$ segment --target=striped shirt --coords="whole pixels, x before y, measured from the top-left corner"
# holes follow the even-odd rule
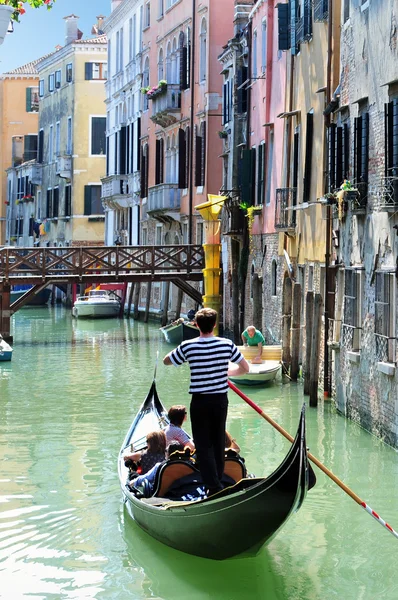
[[[170,360],[175,366],[179,366],[185,362],[189,363],[191,374],[189,393],[223,393],[228,391],[228,365],[229,361],[238,363],[244,358],[234,343],[230,340],[213,336],[211,337],[200,337],[185,341],[169,354]]]
[[[164,430],[166,437],[166,443],[167,445],[174,441],[176,441],[184,446],[188,442],[192,440],[187,433],[180,427],[177,426],[170,423]]]

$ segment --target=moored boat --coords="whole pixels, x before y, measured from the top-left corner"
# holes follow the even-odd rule
[[[242,375],[231,377],[228,378],[235,383],[246,385],[261,385],[275,380],[281,368],[281,363],[278,361],[266,360],[259,364],[250,364],[250,368],[249,372]]]
[[[48,302],[51,294],[51,290],[47,288],[44,288],[30,298],[28,302],[23,306],[45,306]],[[33,287],[30,285],[21,285],[17,286],[13,286],[10,296],[10,300],[11,304],[15,302],[20,298],[28,291]]]
[[[189,340],[199,336],[200,332],[197,326],[193,325],[187,321],[181,321],[183,322],[173,323],[160,328],[160,330],[164,336],[166,341],[171,344],[178,345],[183,341]]]
[[[244,553],[254,554],[279,531],[293,512],[299,509],[307,493],[311,469],[308,462],[305,433],[305,416],[303,407],[295,440],[281,464],[272,474],[264,478],[248,477],[234,465],[230,465],[226,459],[226,472],[233,481],[227,488],[211,497],[189,500],[183,484],[194,481],[198,488],[201,484],[200,473],[188,463],[180,462],[176,465],[168,461],[159,468],[152,497],[144,497],[129,480],[128,470],[124,464],[123,455],[127,448],[141,449],[145,447],[145,436],[149,431],[164,428],[167,423],[166,412],[158,396],[154,381],[149,392],[130,428],[121,447],[118,462],[119,479],[128,512],[147,533],[165,544],[184,552],[212,559],[225,559]]]
[[[12,357],[13,348],[5,341],[1,335],[0,336],[0,361],[11,361]]]
[[[74,303],[72,310],[73,316],[80,318],[98,318],[119,317],[121,306],[120,298],[115,293],[100,289],[98,290],[90,290],[86,295],[78,297]]]

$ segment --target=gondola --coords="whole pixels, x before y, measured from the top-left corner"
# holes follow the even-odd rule
[[[170,324],[160,328],[160,330],[164,336],[166,342],[177,346],[183,341],[189,340],[199,336],[199,329],[187,321],[181,321],[181,322]]]
[[[281,465],[267,478],[245,477],[211,497],[197,500],[176,499],[164,486],[162,494],[147,498],[141,496],[129,480],[128,469],[124,466],[123,454],[127,448],[133,446],[135,450],[144,449],[146,442],[146,433],[166,426],[168,421],[166,412],[158,396],[154,381],[123,442],[118,459],[119,478],[128,513],[149,534],[165,544],[183,552],[207,558],[222,560],[244,553],[248,555],[256,554],[265,543],[271,540],[287,521],[291,514],[299,509],[305,498],[307,491],[314,483],[312,470],[308,463],[305,433],[305,416],[303,407],[295,439]],[[180,482],[188,481],[188,477],[184,476],[183,463],[177,465],[183,478]],[[158,472],[171,468],[165,463]],[[199,471],[196,481],[200,482]]]

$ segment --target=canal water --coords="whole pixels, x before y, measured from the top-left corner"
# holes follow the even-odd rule
[[[152,381],[157,350],[162,357],[170,348],[163,342],[157,325],[115,320],[88,322],[73,320],[64,307],[23,309],[13,317],[14,351],[12,363],[0,363],[0,598],[15,600],[20,598],[92,600],[96,599],[229,600],[247,599],[288,600],[373,599],[394,600],[398,598],[397,562],[398,542],[317,468],[318,485],[310,491],[301,510],[291,518],[279,535],[255,557],[217,562],[185,555],[154,541],[129,518],[121,500],[116,464],[121,442]],[[320,403],[317,409],[307,409],[307,432],[309,449],[388,522],[398,529],[398,459],[395,451],[336,413],[331,403]],[[261,476],[269,473],[281,462],[290,444],[231,391],[228,429],[239,442],[249,470]],[[245,390],[279,424],[294,435],[303,399],[301,386],[278,383],[268,388]],[[158,392],[165,405],[188,402],[189,369],[159,366],[157,374]]]

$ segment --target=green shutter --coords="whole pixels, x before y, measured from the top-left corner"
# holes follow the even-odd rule
[[[277,4],[278,14],[278,50],[282,51],[290,49],[289,23],[289,4]]]
[[[84,214],[86,215],[90,215],[92,211],[91,210],[91,186],[87,185],[84,188]]]
[[[93,67],[92,63],[86,62],[85,65],[85,80],[92,80],[92,73]]]
[[[26,88],[26,112],[31,112],[31,99],[32,91],[30,87],[28,88]]]

